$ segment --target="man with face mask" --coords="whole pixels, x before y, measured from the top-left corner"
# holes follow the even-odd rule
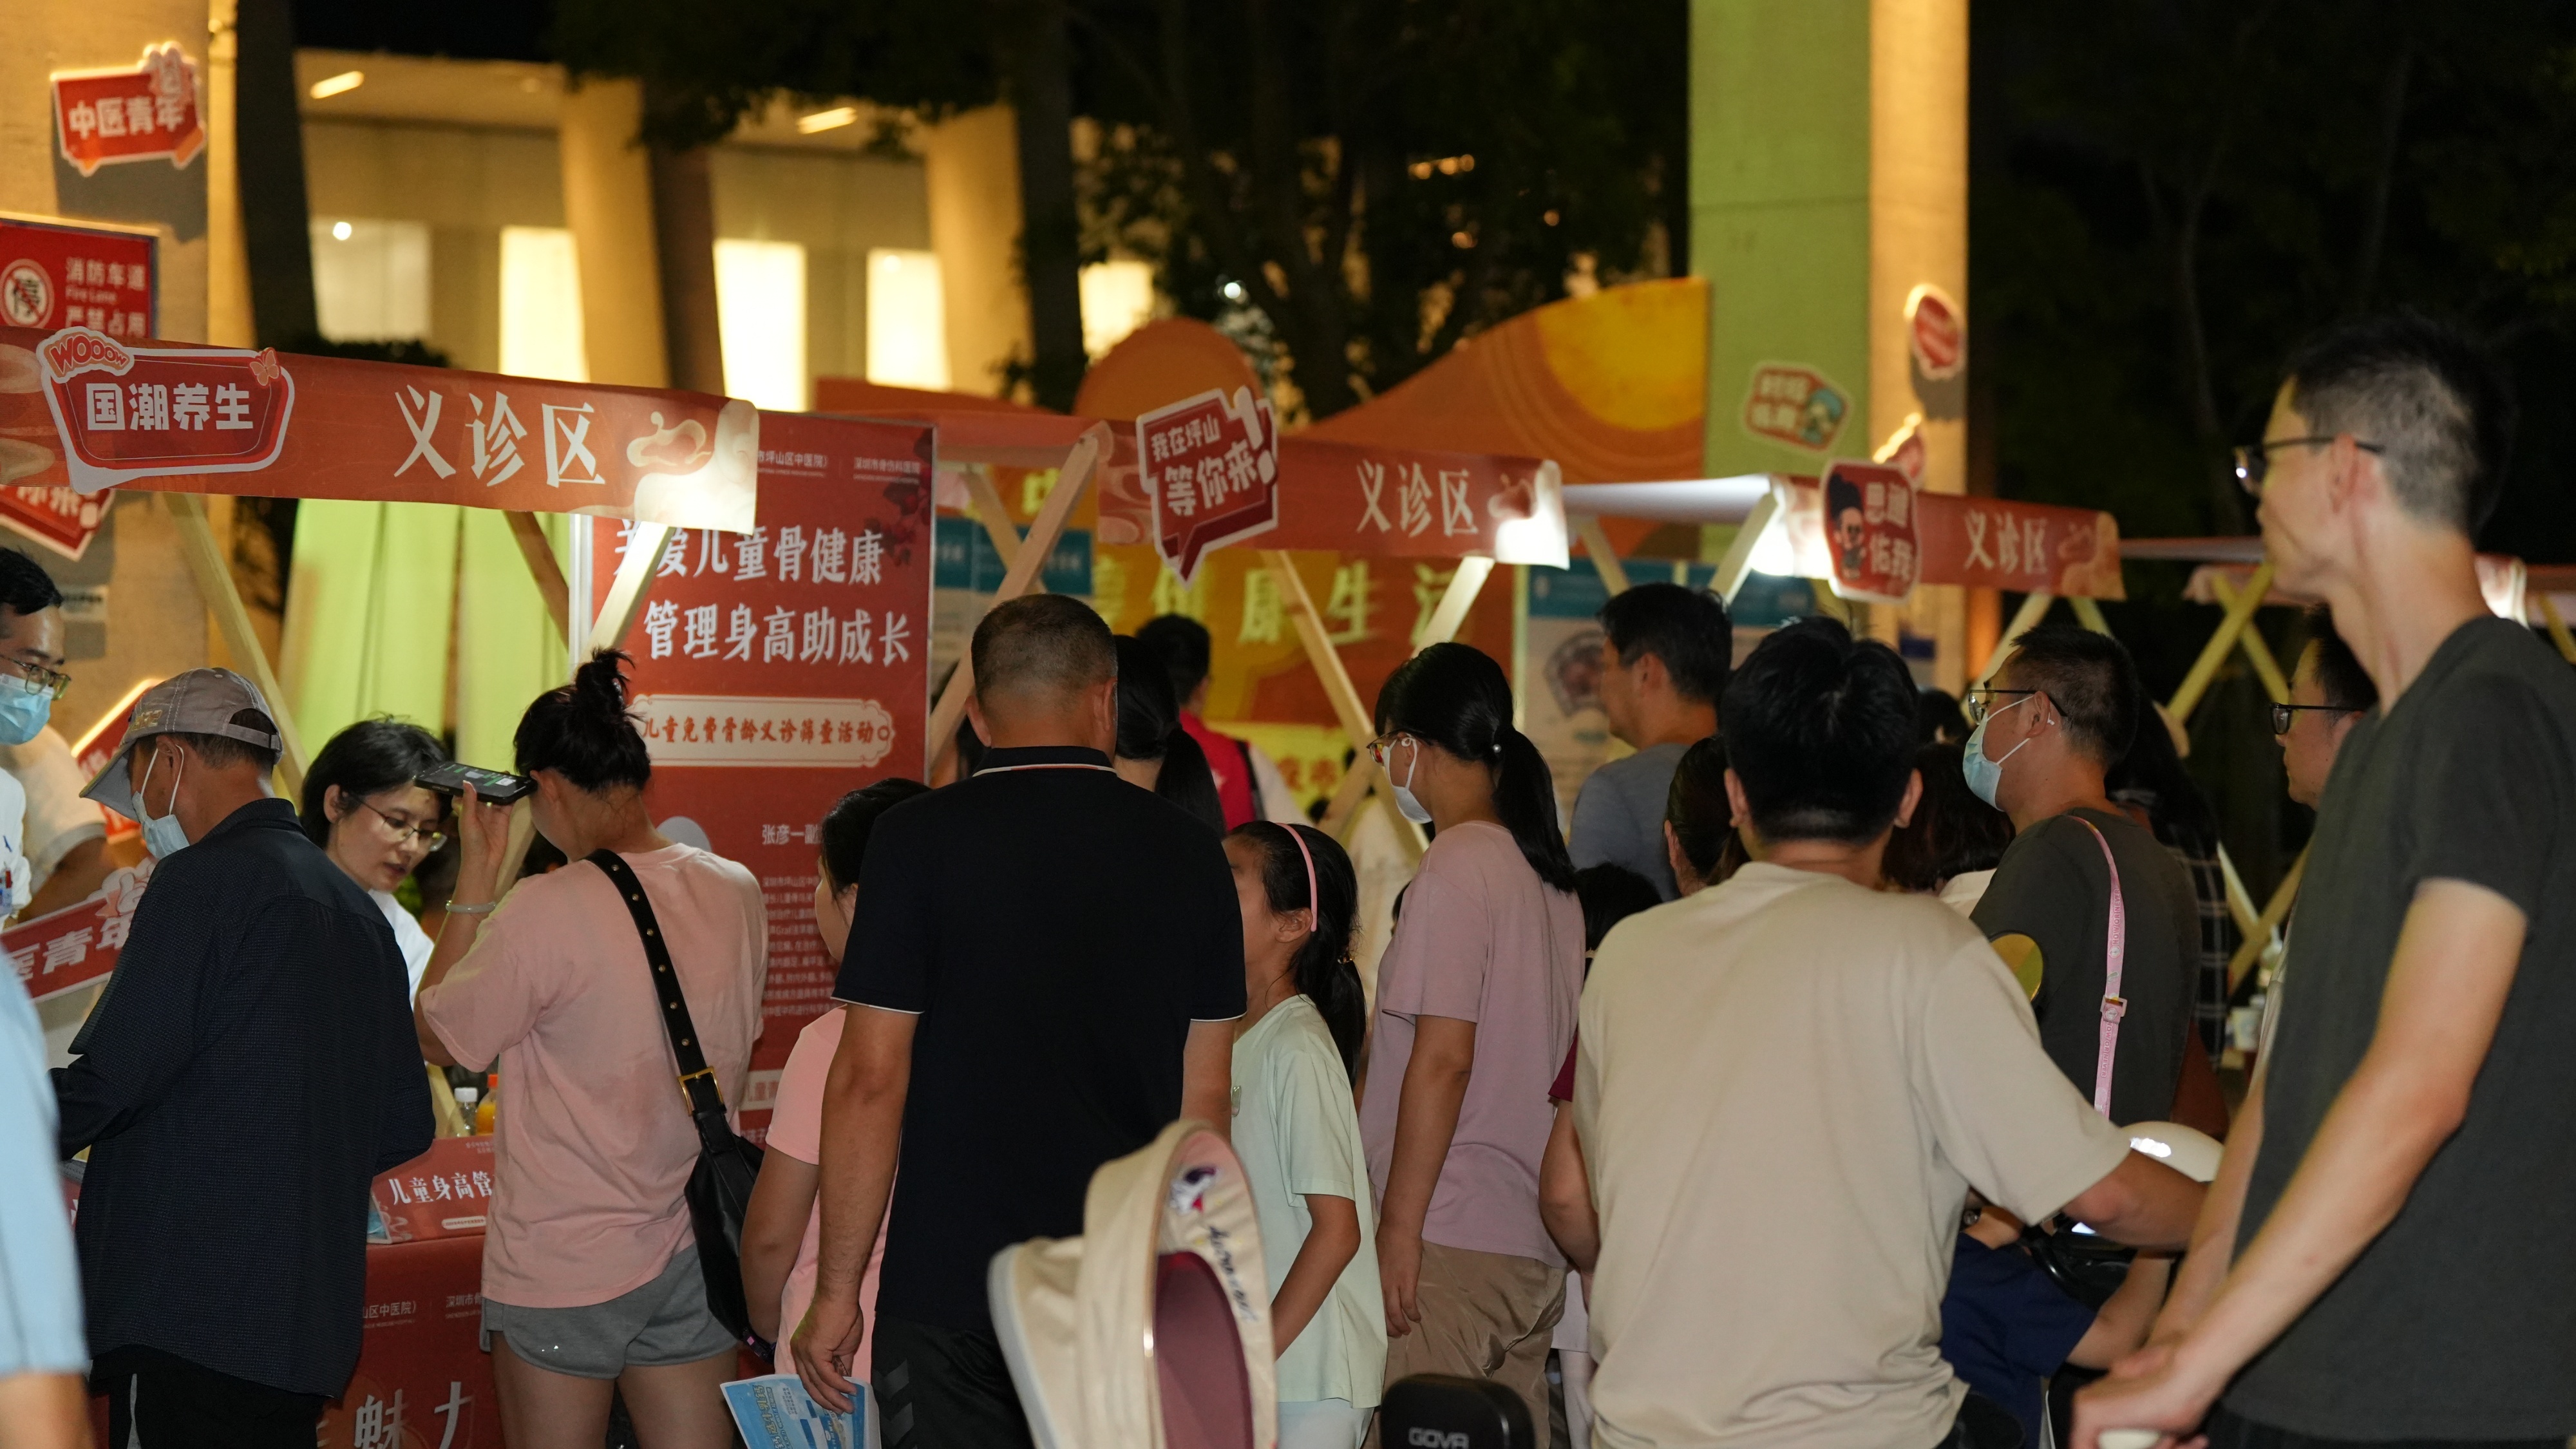
[[[2022,634],[1990,687],[1972,692],[1968,705],[1977,727],[1965,747],[1963,766],[1972,790],[2011,817],[2017,833],[1971,918],[2026,980],[2035,955],[2038,985],[2031,1001],[2044,1046],[2066,1076],[2116,1123],[2166,1119],[2172,1110],[2190,1024],[2200,937],[2196,899],[2184,868],[2106,796],[2105,773],[2127,750],[2142,713],[2142,691],[2126,649],[2110,637],[2072,626],[2046,626]]]
[[[400,951],[374,902],[304,834],[292,806],[269,789],[282,741],[256,688],[227,670],[195,669],[152,687],[133,705],[120,751],[83,793],[136,820],[158,862],[104,996],[73,1043],[74,1063],[54,1073],[62,1156],[90,1148],[77,1229],[95,1387],[110,1396],[112,1444],[311,1445],[323,1402],[343,1389],[360,1353],[368,1186],[375,1175],[425,1152],[434,1132]]]

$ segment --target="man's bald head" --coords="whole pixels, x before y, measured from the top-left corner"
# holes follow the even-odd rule
[[[1085,691],[1116,679],[1116,649],[1108,625],[1087,604],[1065,595],[1039,594],[1012,600],[993,608],[978,625],[972,639],[971,656],[977,703],[986,716],[1061,709]]]

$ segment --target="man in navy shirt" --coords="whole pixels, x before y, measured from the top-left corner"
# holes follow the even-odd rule
[[[827,1086],[821,1161],[823,1222],[814,1305],[794,1338],[799,1371],[819,1400],[845,1406],[859,1331],[858,1282],[892,1195],[873,1346],[873,1382],[891,1449],[1025,1446],[1032,1442],[986,1306],[987,1266],[998,1249],[1032,1238],[1080,1235],[1091,1174],[1184,1116],[1227,1130],[1233,1022],[1245,1009],[1240,916],[1220,840],[1189,814],[1115,775],[1116,657],[1108,627],[1082,602],[1037,595],[999,605],[975,630],[971,722],[990,747],[973,778],[890,810],[875,827],[835,996],[853,1004]]]
[[[292,806],[269,793],[281,741],[258,691],[231,671],[200,668],[157,685],[135,702],[120,752],[83,793],[139,821],[158,862],[106,991],[73,1045],[77,1060],[55,1073],[61,1155],[91,1149],[76,1226],[97,1386],[110,1395],[113,1444],[310,1447],[323,1403],[345,1387],[361,1350],[368,1190],[373,1177],[428,1150],[434,1129],[400,952],[376,904],[304,834]]]

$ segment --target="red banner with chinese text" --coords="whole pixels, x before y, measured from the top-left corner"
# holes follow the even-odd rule
[[[828,1005],[833,971],[810,917],[821,816],[843,793],[883,777],[922,777],[929,684],[933,430],[926,425],[867,422],[800,414],[762,415],[757,524],[745,533],[683,529],[664,548],[639,625],[625,645],[636,658],[635,693],[656,767],[647,800],[664,830],[743,864],[759,877],[770,914],[768,976],[751,1095],[741,1106],[749,1128],[765,1125],[779,1070],[800,1029]],[[599,609],[621,558],[621,529],[593,530],[591,611]]]
[[[96,896],[0,932],[0,947],[31,998],[38,1002],[87,986],[111,974],[119,956],[154,864],[148,856],[140,865],[112,871]]]
[[[81,324],[116,338],[149,336],[157,327],[157,236],[150,231],[0,215],[0,325],[49,332]],[[45,472],[56,460],[51,419],[0,426],[0,520],[66,557],[77,561],[96,533],[110,500],[105,494],[85,497],[64,483],[21,482]],[[33,392],[41,386],[38,369],[0,367],[0,392]]]
[[[1912,505],[1918,583],[1987,587],[2016,592],[2044,591],[2060,596],[2118,600],[2124,598],[2117,520],[2099,510],[1916,491]],[[1780,517],[1800,578],[1835,578],[1840,526],[1817,479],[1774,477],[1774,488],[1786,490]]]
[[[479,1231],[449,1238],[368,1246],[362,1352],[349,1384],[324,1409],[316,1441],[322,1449],[499,1449],[502,1439],[490,1358],[480,1346],[482,1235]]]
[[[378,1177],[370,1192],[392,1242],[398,1243],[458,1236],[480,1236],[485,1230],[494,1188],[494,1138],[488,1136],[436,1137],[427,1153]]]
[[[144,478],[154,490],[259,496],[447,503],[519,511],[582,513],[698,527],[746,529],[753,521],[759,424],[751,404],[700,394],[585,385],[395,364],[119,339],[83,326],[51,333],[0,327],[0,437],[32,442],[51,456],[16,482],[31,487],[67,486],[83,495]]]
[[[1290,437],[1280,442],[1277,526],[1261,534],[1255,546],[1264,549],[1320,550],[1398,558],[1493,557],[1502,525],[1532,517],[1537,510],[1540,460],[1421,450],[1399,451]],[[1111,545],[1142,544],[1157,538],[1157,521],[1135,457],[1135,433],[1121,429],[1113,458],[1103,474],[1099,495],[1098,542]]]

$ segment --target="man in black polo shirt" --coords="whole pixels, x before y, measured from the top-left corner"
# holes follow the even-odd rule
[[[322,1405],[346,1386],[361,1351],[369,1182],[428,1149],[434,1129],[400,952],[375,903],[304,834],[292,806],[268,790],[281,740],[257,690],[231,671],[199,668],[154,686],[133,705],[121,749],[83,794],[138,821],[158,861],[109,984],[55,1077],[62,1154],[91,1149],[76,1226],[96,1387],[110,1396],[111,1443],[124,1446],[312,1446]]]
[[[2296,977],[2151,1345],[2078,1400],[2076,1444],[2119,1426],[2190,1432],[2217,1399],[2207,1433],[2218,1449],[2336,1443],[2566,1443],[2576,1425],[2576,1048],[2576,675],[2519,621],[2493,616],[2480,591],[2472,539],[2496,505],[2511,422],[2511,397],[2488,359],[2446,328],[2409,316],[2349,323],[2310,345],[2292,365],[2259,444],[2239,453],[2281,589],[2322,599],[2380,694],[2340,747],[2325,786],[2296,917]]]
[[[1003,603],[973,635],[971,722],[990,748],[974,778],[890,810],[875,827],[835,996],[853,1003],[826,1090],[822,1159],[823,1227],[813,1308],[793,1336],[799,1371],[819,1400],[845,1406],[860,1329],[857,1286],[894,1187],[871,1357],[883,1428],[891,1447],[1027,1446],[1032,1440],[991,1323],[986,1268],[998,1249],[1030,1238],[1079,1235],[1090,1176],[1185,1115],[1224,1129],[1229,1120],[1231,1022],[1245,1010],[1240,923],[1232,877],[1218,838],[1192,816],[1115,776],[1116,662],[1110,630],[1079,600],[1045,594]]]

